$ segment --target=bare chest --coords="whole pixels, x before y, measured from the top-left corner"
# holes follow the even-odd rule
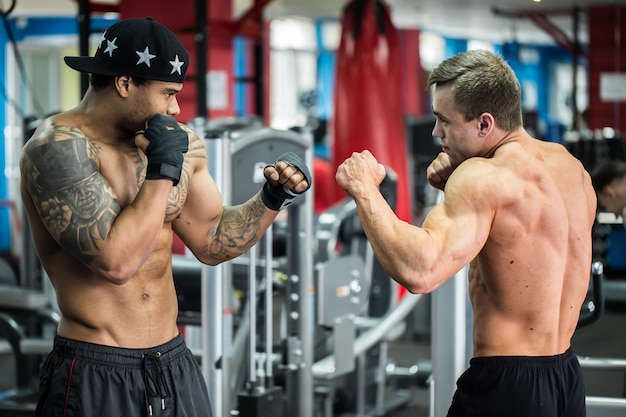
[[[125,151],[114,149],[110,147],[103,147],[99,153],[99,170],[101,174],[111,186],[116,197],[122,208],[129,206],[133,202],[140,191],[145,180],[145,176],[147,163],[145,156],[137,149],[132,149]],[[184,197],[189,186],[189,182],[187,178],[182,178],[177,186],[172,188],[168,202],[166,213],[166,221],[173,221],[180,213],[185,201]]]

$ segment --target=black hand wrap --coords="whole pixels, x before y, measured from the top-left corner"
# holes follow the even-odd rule
[[[268,182],[266,182],[262,189],[261,196],[263,202],[270,210],[279,211],[285,209],[292,203],[297,195],[302,193],[295,193],[282,185],[273,186]],[[308,184],[307,190],[311,187],[312,181],[311,175],[308,168],[302,159],[292,152],[287,152],[279,157],[275,164],[267,166],[273,166],[280,161],[286,162],[290,165],[294,166],[300,170],[305,177]]]
[[[175,187],[179,183],[184,159],[183,154],[188,151],[188,133],[181,128],[176,120],[168,116],[161,114],[156,114],[148,120],[146,130],[142,133],[150,142],[145,152],[148,159],[148,163],[146,176],[146,180],[163,179],[171,179]]]

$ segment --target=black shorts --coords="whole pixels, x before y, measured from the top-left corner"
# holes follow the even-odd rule
[[[35,416],[46,417],[198,417],[212,416],[206,384],[197,362],[185,344],[183,337],[179,335],[168,343],[150,349],[128,349],[105,346],[56,337],[53,350],[42,367],[40,385],[40,397]]]
[[[536,357],[484,357],[471,359],[470,366],[457,381],[457,389],[447,416],[452,417],[561,417],[582,417],[586,416],[585,390],[580,363],[570,347],[564,354],[554,356]]]

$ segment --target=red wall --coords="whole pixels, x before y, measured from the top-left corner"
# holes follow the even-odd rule
[[[176,34],[190,53],[190,64],[183,90],[178,96],[181,109],[180,122],[186,122],[199,115],[197,109],[197,63],[195,38],[196,0],[178,0],[174,2],[163,0],[153,0],[148,3],[139,1],[127,0],[121,0],[119,10],[121,19],[140,17],[151,17],[167,26]],[[208,69],[214,71],[224,71],[227,75],[227,107],[222,110],[210,110],[206,116],[210,118],[227,117],[234,115],[233,97],[233,55],[232,36],[223,30],[217,30],[211,31],[211,25],[208,29]],[[208,1],[209,7],[208,14],[211,21],[228,22],[232,20],[232,1],[228,0]]]
[[[600,97],[600,77],[602,73],[626,73],[626,6],[613,5],[609,6],[596,6],[588,8],[589,32],[589,104],[587,124],[590,129],[600,129],[604,127],[612,127],[622,133],[626,133],[626,101],[612,102],[603,102]]]
[[[183,91],[177,96],[181,110],[179,121],[185,123],[198,116],[205,116],[209,118],[229,117],[234,115],[233,94],[233,65],[234,61],[232,35],[223,29],[211,30],[212,26],[208,25],[208,50],[207,54],[208,70],[224,71],[227,75],[227,107],[222,110],[209,110],[206,115],[198,115],[197,92],[197,58],[195,38],[196,0],[178,0],[174,3],[163,0],[154,0],[149,2],[150,8],[145,7],[147,3],[133,0],[122,0],[119,6],[120,18],[151,17],[168,27],[177,35],[190,54],[190,62]],[[209,1],[208,20],[212,22],[231,22],[232,7],[231,0]],[[186,251],[184,245],[176,236],[173,243],[173,253],[182,254]]]

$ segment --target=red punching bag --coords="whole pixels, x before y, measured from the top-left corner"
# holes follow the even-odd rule
[[[400,219],[411,223],[411,194],[408,173],[408,159],[401,91],[402,78],[400,48],[397,30],[391,22],[388,6],[381,0],[351,0],[343,10],[341,40],[337,54],[334,99],[334,117],[332,123],[332,160],[335,169],[354,152],[370,150],[379,162],[392,169],[397,176],[396,213]],[[346,194],[337,187],[337,199]]]

